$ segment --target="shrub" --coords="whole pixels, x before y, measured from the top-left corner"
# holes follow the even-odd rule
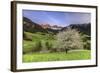
[[[45,41],[45,44],[48,50],[50,50],[52,48],[52,44],[51,43],[47,41],[46,43]]]
[[[91,50],[91,44],[89,40],[85,42],[84,45],[84,49],[89,50]]]
[[[82,37],[82,38],[84,45],[84,49],[90,50],[91,48],[91,37],[87,35],[83,34]]]
[[[32,35],[29,34],[25,32],[23,34],[23,39],[28,41],[32,41]]]
[[[33,43],[28,43],[26,42],[27,45],[24,45],[23,48],[23,53],[25,54],[26,53],[30,53],[34,51],[35,49],[35,44]]]
[[[41,51],[42,46],[41,41],[37,41],[35,44],[35,49],[36,47],[35,51]]]

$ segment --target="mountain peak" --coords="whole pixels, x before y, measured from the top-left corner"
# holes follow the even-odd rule
[[[41,24],[40,26],[45,29],[51,28],[49,29],[59,30],[63,28],[63,27],[56,25],[45,24]]]

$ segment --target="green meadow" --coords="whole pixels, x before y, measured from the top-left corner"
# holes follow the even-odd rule
[[[70,51],[66,54],[65,52],[61,52],[49,53],[36,53],[24,54],[23,57],[23,62],[38,62],[51,61],[57,61],[70,60],[83,60],[90,59],[91,58],[90,51],[88,50],[81,50],[79,51]]]

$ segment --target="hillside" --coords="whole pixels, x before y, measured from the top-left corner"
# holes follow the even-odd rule
[[[63,31],[69,28],[70,26],[71,29],[75,29],[82,33],[90,36],[91,34],[91,24],[89,23],[85,24],[72,24],[68,26],[63,28],[62,31]]]
[[[23,23],[24,27],[23,25],[23,30],[27,32],[33,32],[31,33],[38,32],[46,32],[40,25],[36,23],[25,17],[23,17]]]
[[[39,32],[44,33],[55,34],[60,30],[58,29],[59,30],[55,30],[53,29],[48,27],[48,28],[43,27],[43,25],[41,25],[32,21],[29,19],[25,17],[23,17],[23,26],[24,24],[23,29],[24,31],[34,33]]]

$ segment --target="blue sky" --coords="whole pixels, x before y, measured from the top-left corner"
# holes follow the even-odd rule
[[[55,25],[64,26],[62,27],[67,26],[71,24],[78,24],[89,23],[91,20],[91,14],[90,13],[86,13],[72,12],[62,12],[48,11],[43,11],[29,10],[23,10],[23,16],[28,18],[34,22],[38,23],[39,24],[46,24]]]

